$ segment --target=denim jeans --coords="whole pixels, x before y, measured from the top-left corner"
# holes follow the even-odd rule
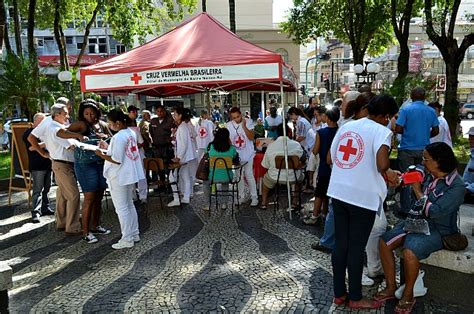
[[[52,170],[32,170],[31,174],[33,181],[32,204],[33,208],[32,213],[33,215],[37,214],[41,215],[41,212],[52,211],[49,206],[49,200],[48,195],[51,185],[51,178]]]
[[[335,233],[334,214],[333,210],[332,199],[330,199],[329,202],[328,209],[328,213],[326,217],[323,236],[321,237],[320,241],[320,245],[321,245],[332,250],[334,250],[335,246]]]
[[[408,167],[412,165],[418,165],[422,163],[422,156],[423,150],[402,150],[398,152],[399,168],[402,173],[407,171]],[[401,188],[400,195],[400,211],[403,213],[408,213],[411,207],[411,204],[413,200],[412,191],[411,186],[405,186]]]

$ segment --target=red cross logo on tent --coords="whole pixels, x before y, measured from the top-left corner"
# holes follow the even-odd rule
[[[136,73],[135,72],[131,78],[131,81],[134,81],[134,84],[137,85],[139,84],[140,80],[142,80],[142,76],[141,76]]]
[[[199,132],[198,132],[200,137],[203,138],[205,138],[206,137],[208,133],[206,129],[204,127],[200,127]]]
[[[235,146],[238,148],[244,148],[245,146],[245,142],[243,138],[239,135],[236,138],[235,142]]]
[[[362,159],[364,155],[364,143],[360,135],[352,131],[348,131],[341,135],[339,139],[339,145],[336,154],[335,163],[339,168],[346,169],[350,169],[356,167],[357,165]]]

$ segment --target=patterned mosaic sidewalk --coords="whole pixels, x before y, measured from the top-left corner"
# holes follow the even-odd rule
[[[243,207],[232,216],[230,210],[213,210],[211,214],[201,208],[206,206],[201,193],[197,191],[192,206],[167,211],[160,209],[158,198],[151,199],[149,204],[139,209],[141,240],[133,249],[114,251],[110,246],[119,239],[119,226],[111,204],[104,215],[105,225],[112,228],[113,232],[105,236],[101,236],[97,244],[88,244],[75,237],[66,237],[61,233],[54,230],[54,224],[47,223],[37,231],[0,241],[0,259],[8,261],[14,272],[14,287],[10,292],[10,309],[12,313],[39,312],[185,312],[288,312],[292,313],[313,312],[344,312],[349,310],[343,307],[334,307],[332,303],[332,279],[330,255],[313,250],[309,247],[320,231],[315,228],[303,226],[297,217],[290,221],[286,218],[275,216],[272,209],[262,211]],[[461,312],[456,306],[436,303],[420,298],[416,306],[416,313],[445,312]],[[0,221],[0,233],[7,233],[9,228],[20,228],[22,223],[11,218]],[[390,303],[377,312],[392,312],[394,305]],[[364,291],[368,296],[377,290],[377,286]]]

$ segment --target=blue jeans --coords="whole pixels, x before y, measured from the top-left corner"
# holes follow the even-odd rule
[[[399,168],[402,173],[408,170],[408,167],[412,165],[418,165],[422,163],[422,156],[423,150],[402,150],[398,152]],[[409,213],[413,199],[411,186],[405,186],[401,188],[400,195],[400,211],[403,213]]]
[[[321,245],[332,250],[334,250],[335,246],[335,230],[334,215],[332,203],[332,201],[330,198],[328,208],[328,213],[326,217],[323,236],[321,237],[320,241],[320,245]]]
[[[32,204],[33,208],[32,213],[33,215],[45,213],[48,211],[53,211],[49,205],[49,200],[48,195],[51,185],[51,178],[52,170],[31,170],[31,176],[33,180],[32,195]]]

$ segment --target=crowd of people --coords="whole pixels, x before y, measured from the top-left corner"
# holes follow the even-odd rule
[[[415,302],[413,288],[419,269],[419,261],[442,247],[442,237],[457,232],[457,213],[467,191],[474,192],[472,185],[467,186],[456,172],[457,166],[446,122],[440,113],[442,108],[438,101],[427,105],[424,88],[415,88],[411,94],[412,103],[400,110],[392,97],[365,92],[349,91],[329,108],[312,101],[307,108],[290,107],[287,114],[288,123],[284,124],[276,106],[271,106],[266,115],[255,124],[247,112],[243,114],[238,106],[230,108],[223,117],[216,107],[210,112],[202,110],[196,123],[189,108],[175,107],[171,113],[159,104],[154,115],[145,109],[141,113],[141,120],[138,124],[139,109],[134,106],[127,107],[127,114],[117,108],[108,112],[104,121],[97,103],[89,98],[81,102],[76,122],[70,119],[67,99],[58,99],[48,116],[42,113],[35,114],[33,127],[23,136],[28,146],[33,183],[33,222],[38,222],[41,215],[56,214],[56,227],[70,235],[81,235],[88,244],[98,242],[97,236],[111,233],[101,223],[101,205],[104,192],[108,187],[120,224],[122,237],[112,248],[117,249],[131,248],[140,240],[137,214],[134,201],[147,202],[148,182],[168,176],[173,188],[173,199],[166,206],[173,207],[192,202],[198,165],[203,156],[229,158],[242,166],[239,172],[230,173],[224,169],[211,169],[208,181],[200,182],[207,197],[211,190],[210,181],[220,184],[223,190],[228,190],[228,183],[238,176],[239,205],[249,201],[251,206],[265,210],[269,204],[269,195],[276,185],[290,183],[299,191],[314,193],[314,205],[311,211],[301,211],[305,225],[324,225],[324,234],[312,248],[331,253],[334,277],[334,304],[345,304],[354,309],[378,308],[387,300],[395,298],[395,269],[392,251],[402,246],[406,280],[405,289],[395,311],[402,313],[410,312]],[[427,199],[421,213],[429,225],[430,234],[405,232],[405,218],[418,199]],[[399,214],[401,222],[388,232],[384,205],[389,187],[400,189],[401,203]],[[254,174],[255,138],[265,136],[270,139],[261,164],[267,171],[262,179],[260,203],[257,179]],[[148,173],[144,168],[143,158],[161,158],[165,164],[179,164],[171,173]],[[388,285],[372,299],[363,298],[361,285],[373,283],[371,278],[384,275]],[[403,185],[401,175],[413,165],[424,169],[424,181]],[[284,149],[298,161],[297,169],[285,170],[275,164],[276,157],[283,155]],[[57,184],[56,209],[51,209],[47,195],[51,185],[51,171]],[[398,154],[399,170],[391,170],[389,157],[394,141],[399,141]],[[82,211],[80,207],[78,181],[83,194]],[[367,276],[363,273],[365,253],[367,256]],[[474,129],[471,142],[474,147]]]

